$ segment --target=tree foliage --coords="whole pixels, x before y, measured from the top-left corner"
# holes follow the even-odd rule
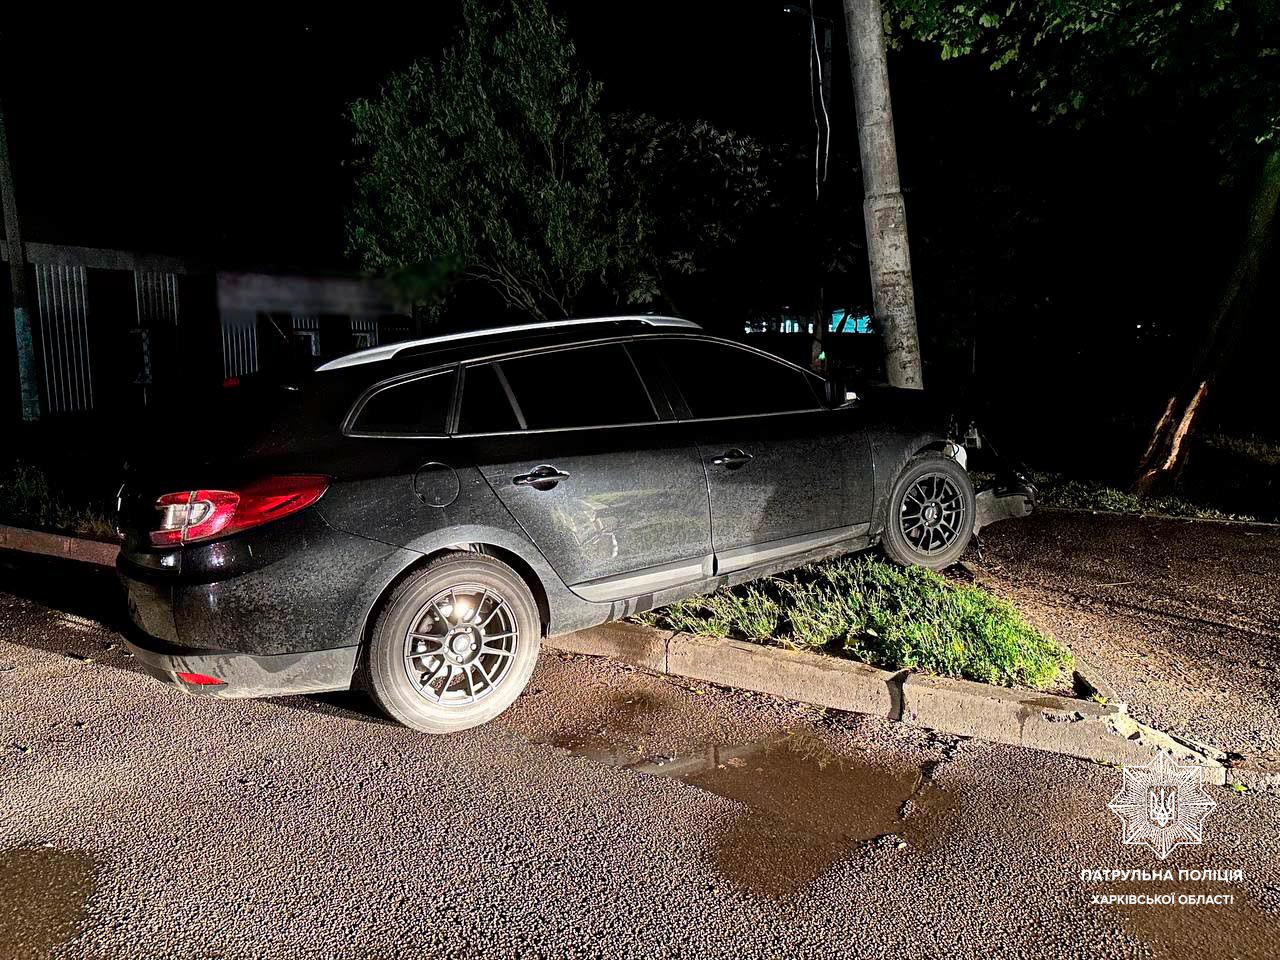
[[[1147,495],[1176,481],[1190,449],[1189,440],[1252,311],[1253,296],[1267,260],[1280,190],[1280,0],[1039,0],[1035,3],[983,0],[956,4],[938,0],[892,0],[889,17],[898,29],[940,46],[944,58],[973,54],[985,59],[993,70],[1012,70],[1015,90],[1050,120],[1069,119],[1080,124],[1123,106],[1130,117],[1139,109],[1147,120],[1173,122],[1190,137],[1210,139],[1221,154],[1223,181],[1243,180],[1253,188],[1247,227],[1217,307],[1205,328],[1203,344],[1164,407],[1140,459],[1134,489]]]
[[[586,296],[628,305],[671,306],[668,278],[705,271],[718,253],[732,247],[769,194],[771,169],[767,152],[756,140],[697,121],[662,121],[640,114],[601,115],[600,88],[576,64],[573,43],[542,0],[520,0],[493,10],[474,0],[463,0],[464,25],[453,46],[437,59],[422,58],[389,78],[378,96],[353,103],[349,111],[356,151],[354,201],[348,221],[349,248],[367,270],[394,274],[414,301],[441,303],[443,292],[457,279],[478,281],[492,288],[510,308],[540,318],[566,315]]]
[[[622,113],[608,118],[608,147],[613,203],[634,228],[626,240],[629,249],[621,261],[627,271],[616,278],[620,299],[631,304],[673,299],[669,283],[671,277],[688,277],[709,270],[717,258],[737,245],[757,214],[773,195],[778,163],[757,139],[715,127],[705,121],[659,120],[647,114]]]
[[[1122,103],[1141,102],[1151,115],[1173,118],[1192,112],[1209,126],[1208,133],[1231,167],[1253,161],[1280,147],[1280,2],[1276,0],[1035,0],[971,0],[959,4],[943,0],[890,0],[886,7],[892,29],[938,45],[944,59],[965,55],[980,56],[992,69],[1011,71],[1014,89],[1047,119],[1078,122],[1110,112]]]
[[[463,0],[464,25],[455,44],[436,61],[421,59],[389,78],[378,96],[352,103],[349,113],[356,148],[354,198],[348,229],[349,248],[367,269],[434,277],[442,263],[492,287],[509,306],[541,318],[566,315],[585,286],[618,257],[619,239],[630,226],[611,212],[603,124],[598,108],[600,89],[576,66],[573,43],[542,0],[523,0],[495,12],[475,0]]]

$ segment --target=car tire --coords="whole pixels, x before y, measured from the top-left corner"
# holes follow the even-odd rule
[[[942,570],[958,561],[967,547],[972,536],[976,507],[974,488],[967,471],[954,460],[940,453],[926,453],[909,461],[891,489],[887,502],[882,546],[889,559],[904,565],[918,565],[934,571]]]
[[[456,732],[485,723],[502,713],[521,694],[538,659],[542,622],[530,587],[511,567],[496,558],[482,554],[458,553],[439,557],[401,582],[382,606],[372,631],[365,664],[371,694],[379,706],[393,719],[416,730],[436,734]]]

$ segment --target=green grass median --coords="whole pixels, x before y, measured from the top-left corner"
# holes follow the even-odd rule
[[[676,603],[639,617],[645,623],[696,634],[778,644],[857,659],[885,669],[912,669],[1001,685],[1043,688],[1052,685],[1073,662],[1069,651],[1052,637],[1031,626],[1014,606],[977,586],[952,584],[938,575],[919,568],[897,566],[866,554],[813,563],[791,572]]]

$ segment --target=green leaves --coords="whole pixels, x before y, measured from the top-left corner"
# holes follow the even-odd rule
[[[627,113],[608,117],[607,136],[611,174],[611,204],[630,225],[622,240],[618,285],[627,303],[648,302],[662,290],[661,276],[696,274],[705,270],[711,257],[736,245],[751,218],[767,201],[772,192],[770,161],[758,140],[699,121],[661,121],[649,115]]]
[[[572,43],[542,0],[521,0],[498,11],[464,0],[465,25],[454,44],[437,63],[422,59],[389,78],[377,97],[352,103],[348,111],[356,149],[354,197],[348,220],[348,247],[368,270],[432,274],[424,265],[461,265],[452,273],[486,283],[511,307],[541,318],[565,315],[588,281],[603,270],[616,243],[607,205],[608,171],[603,148],[604,132],[598,109],[599,89],[576,65]]]
[[[439,61],[420,60],[388,79],[378,96],[350,104],[349,115],[356,152],[354,198],[348,219],[348,247],[365,268],[400,278],[407,296],[432,308],[444,303],[451,283],[460,279],[485,283],[511,308],[541,318],[564,316],[587,290],[629,305],[651,305],[665,297],[664,277],[700,273],[711,256],[732,246],[771,190],[762,146],[756,141],[700,122],[662,122],[637,114],[603,118],[599,110],[600,86],[577,67],[572,43],[543,0],[521,0],[490,10],[476,0],[464,0],[465,26]]]
[[[1229,169],[1258,160],[1259,146],[1280,137],[1280,60],[1273,55],[1280,38],[1280,5],[1274,0],[1045,0],[1023,4],[994,0],[962,4],[938,0],[892,0],[885,4],[894,30],[937,46],[943,59],[969,54],[986,60],[992,70],[1010,69],[1012,89],[1026,99],[1031,110],[1048,119],[1080,123],[1111,111],[1120,103],[1145,105],[1152,121],[1205,123]]]

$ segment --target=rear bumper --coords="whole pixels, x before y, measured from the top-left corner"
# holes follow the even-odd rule
[[[350,688],[356,665],[358,647],[352,646],[311,652],[268,655],[154,648],[143,646],[132,640],[125,640],[128,647],[144,670],[157,679],[175,685],[192,694],[227,699],[328,692]],[[190,682],[178,676],[183,673],[218,679],[218,684]]]

